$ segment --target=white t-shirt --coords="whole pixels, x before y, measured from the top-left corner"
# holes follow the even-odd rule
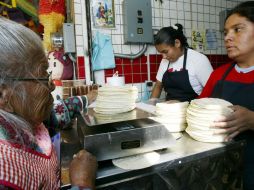
[[[213,69],[210,62],[206,56],[198,52],[191,49],[188,49],[186,67],[187,71],[188,69],[189,79],[190,83],[194,91],[199,95],[203,89]],[[159,67],[156,78],[158,81],[162,82],[162,78],[164,74],[167,69],[173,69],[173,71],[180,71],[183,67],[183,63],[184,55],[182,55],[182,56],[178,58],[178,60],[174,62],[169,64],[169,60],[163,59],[162,60]]]

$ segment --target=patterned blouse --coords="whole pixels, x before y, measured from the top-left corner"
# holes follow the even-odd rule
[[[52,145],[51,139],[47,130],[43,123],[38,126],[32,131],[24,127],[16,127],[12,124],[7,122],[4,117],[0,115],[0,185],[0,189],[59,189],[60,185],[60,179],[59,175],[60,169],[55,148]],[[78,113],[87,107],[87,99],[85,95],[81,97],[71,97],[65,100],[58,99],[55,103],[49,120],[44,123],[51,129],[60,128],[65,128]]]

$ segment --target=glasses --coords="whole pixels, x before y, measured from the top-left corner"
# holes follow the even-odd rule
[[[14,81],[40,81],[44,83],[44,84],[47,83],[47,85],[45,86],[50,87],[52,84],[51,85],[52,81],[52,72],[49,72],[48,76],[44,78],[26,78],[6,77],[6,79]]]

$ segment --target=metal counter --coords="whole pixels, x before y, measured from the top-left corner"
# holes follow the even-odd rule
[[[97,172],[96,185],[96,189],[110,189],[111,186],[115,188],[118,184],[123,184],[127,181],[131,181],[135,182],[136,179],[146,178],[151,181],[149,176],[153,176],[153,174],[159,174],[160,178],[165,178],[166,175],[174,170],[175,174],[174,178],[178,179],[187,184],[187,181],[183,181],[183,178],[180,179],[179,173],[179,169],[185,166],[190,170],[186,170],[184,175],[189,175],[188,171],[196,170],[202,166],[199,165],[207,165],[206,167],[214,169],[217,168],[214,174],[219,173],[216,177],[217,182],[219,177],[223,178],[223,176],[219,176],[221,171],[234,173],[233,179],[238,181],[241,187],[242,156],[242,152],[244,144],[246,143],[242,142],[214,143],[203,143],[194,140],[185,133],[184,132],[182,137],[178,139],[176,145],[168,149],[157,151],[160,155],[159,163],[151,167],[138,170],[124,170],[113,165],[111,161],[106,161],[99,163],[99,167]],[[72,129],[61,131],[61,169],[62,173],[61,177],[62,181],[62,189],[66,189],[69,187],[68,170],[68,165],[71,160],[74,153],[81,149],[77,134],[77,125],[75,121]],[[202,176],[197,177],[198,178],[202,183]],[[177,188],[173,187],[172,189],[185,189],[185,187],[181,188]],[[222,186],[218,184],[222,189],[227,187]],[[216,166],[216,163],[220,163],[219,167]],[[167,180],[172,177],[167,176]],[[221,170],[222,166],[226,169]],[[169,186],[169,182],[167,182],[167,186]],[[230,175],[226,173],[225,176]],[[228,163],[231,163],[228,167]],[[175,171],[176,167],[178,171]],[[232,180],[231,176],[229,180]],[[236,182],[232,182],[234,185]]]

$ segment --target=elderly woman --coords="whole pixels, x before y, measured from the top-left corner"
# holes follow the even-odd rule
[[[21,25],[0,17],[0,99],[0,189],[59,189],[60,185],[59,171],[60,171],[55,149],[51,142],[49,134],[43,123],[50,115],[53,107],[53,99],[50,92],[54,89],[54,85],[49,80],[49,76],[47,72],[48,64],[40,38],[35,33]],[[93,183],[92,178],[94,178],[96,166],[96,161],[88,152],[80,151],[71,166],[81,175],[78,176],[72,175],[71,180],[74,185],[92,188]]]

